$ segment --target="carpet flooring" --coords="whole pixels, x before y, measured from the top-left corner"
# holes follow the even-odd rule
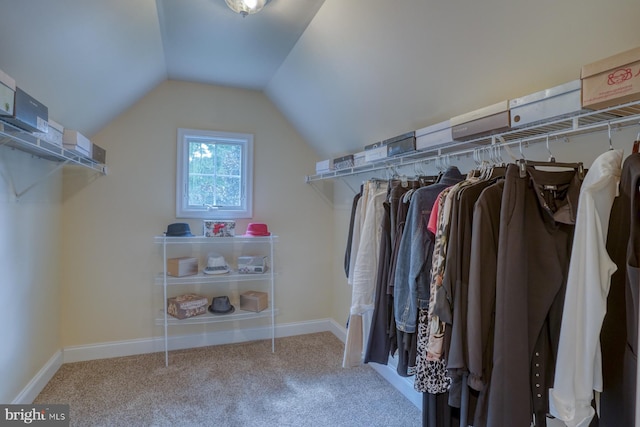
[[[408,427],[421,425],[420,411],[368,365],[347,369],[341,368],[344,344],[331,333],[325,332],[276,339],[276,353],[271,353],[271,340],[170,351],[169,366],[165,368],[164,353],[158,353],[64,364],[35,400],[36,404],[70,404],[70,426],[163,426],[278,427],[283,426]]]

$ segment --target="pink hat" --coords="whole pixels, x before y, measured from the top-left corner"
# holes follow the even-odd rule
[[[268,228],[266,224],[260,223],[249,223],[247,227],[246,234],[244,235],[251,236],[270,236],[271,233],[268,230]]]

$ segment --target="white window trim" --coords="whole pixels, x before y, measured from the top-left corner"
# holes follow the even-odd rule
[[[253,192],[253,134],[179,128],[177,135],[176,214],[176,218],[228,219],[235,219],[252,218],[253,214],[252,208]],[[186,203],[186,186],[188,182],[188,166],[186,162],[188,158],[188,147],[187,138],[195,136],[228,141],[244,145],[243,153],[245,157],[242,172],[245,184],[244,191],[244,208],[239,210],[211,209],[205,207],[201,209],[187,208]]]

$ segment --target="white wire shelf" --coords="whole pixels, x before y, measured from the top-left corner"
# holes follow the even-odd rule
[[[640,124],[640,100],[599,110],[584,112],[564,117],[536,123],[502,132],[465,141],[454,141],[444,146],[426,150],[416,151],[393,157],[387,158],[357,166],[323,173],[305,176],[305,182],[310,182],[343,177],[379,170],[400,167],[437,159],[447,156],[465,155],[490,146],[501,147],[516,144],[523,144],[542,141],[548,138],[563,138],[611,129],[615,130],[628,126]]]
[[[50,161],[61,162],[65,165],[72,165],[79,166],[90,169],[105,175],[107,174],[107,166],[92,159],[85,157],[63,147],[39,138],[30,133],[5,122],[0,121],[0,146],[6,146],[20,150]]]

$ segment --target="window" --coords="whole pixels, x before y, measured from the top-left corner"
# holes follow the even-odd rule
[[[178,129],[176,216],[180,218],[197,218],[220,219],[252,218],[252,205],[253,135],[189,129]]]

